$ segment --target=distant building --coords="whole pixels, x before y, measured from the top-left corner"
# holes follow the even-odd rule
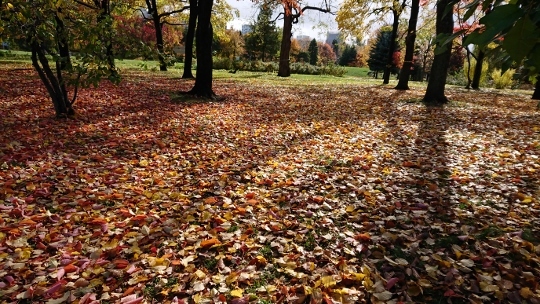
[[[298,35],[296,39],[300,41],[301,40],[306,40],[311,41],[311,37],[307,35]]]
[[[339,42],[340,40],[340,33],[338,32],[333,32],[335,33],[328,32],[327,35],[326,41],[324,41],[330,45],[332,45],[332,42],[335,40]]]
[[[252,32],[252,25],[247,24],[243,24],[245,25],[242,25],[241,32],[242,35],[245,35],[251,32]]]

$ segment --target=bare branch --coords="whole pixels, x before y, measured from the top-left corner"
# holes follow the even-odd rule
[[[324,13],[328,13],[334,15],[337,13],[331,11],[329,7],[322,9],[324,8],[310,6],[306,6],[301,9],[302,13],[307,10],[316,10]]]
[[[273,21],[270,21],[275,23],[278,19],[279,21],[279,17],[285,14],[282,12],[280,12]]]
[[[166,24],[173,26],[184,26],[188,24],[186,23],[173,23],[168,21],[164,21],[160,23],[160,26],[162,26]]]
[[[165,17],[178,13],[180,13],[188,9],[190,9],[190,6],[185,6],[182,8],[177,10],[169,11],[171,12],[166,12],[159,14],[160,19],[161,18]]]

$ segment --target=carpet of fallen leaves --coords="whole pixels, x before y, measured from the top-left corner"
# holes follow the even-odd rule
[[[449,90],[453,103],[443,108],[427,108],[419,102],[423,91],[396,92],[388,87],[355,85],[289,87],[216,80],[215,91],[225,100],[217,102],[180,102],[171,97],[174,92],[191,88],[192,82],[168,77],[131,74],[118,87],[104,82],[99,89],[83,89],[75,106],[78,116],[74,119],[55,119],[47,95],[32,70],[3,70],[0,76],[0,303],[376,303],[385,302],[446,303],[540,303],[540,115],[529,95]]]

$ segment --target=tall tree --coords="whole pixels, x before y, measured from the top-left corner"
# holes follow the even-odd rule
[[[399,80],[397,85],[394,89],[403,90],[409,90],[408,82],[410,77],[411,70],[413,67],[413,61],[415,49],[416,31],[417,24],[420,4],[420,0],[411,0],[411,8],[406,39],[406,47],[405,56],[402,68],[399,75]]]
[[[453,12],[454,0],[438,0],[436,8],[436,30],[438,45],[431,69],[427,88],[423,100],[427,104],[433,105],[445,103],[449,100],[445,95],[445,88],[451,54],[452,36],[454,26],[453,17]]]
[[[392,54],[396,51],[390,48],[392,45],[391,41],[392,39],[392,30],[388,27],[384,27],[378,30],[375,42],[369,52],[369,58],[367,62],[370,69],[375,72],[375,78],[378,78],[378,72],[387,70],[387,54],[391,52]],[[395,65],[392,61],[390,69],[396,69]]]
[[[396,48],[397,42],[397,37],[399,25],[399,18],[401,14],[405,8],[406,0],[399,1],[393,0],[391,5],[386,9],[391,11],[393,17],[392,28],[389,52],[387,56],[386,64],[383,76],[383,84],[388,84],[389,82],[393,60],[393,55]]]
[[[317,41],[314,39],[312,39],[310,43],[308,48],[309,58],[309,63],[312,65],[316,65],[318,61],[318,50]]]
[[[252,25],[252,31],[245,36],[245,47],[248,54],[251,58],[263,60],[271,59],[276,55],[279,48],[279,33],[274,21],[271,19],[273,11],[272,3],[268,2],[260,4],[260,10],[256,20]]]
[[[190,8],[188,25],[187,32],[185,36],[185,51],[184,66],[182,78],[185,79],[190,79],[194,78],[192,71],[193,48],[193,44],[195,36],[195,31],[197,24],[198,4],[198,0],[189,0],[189,4]]]
[[[75,0],[75,2],[85,7],[95,11],[97,14],[96,18],[97,22],[97,27],[101,32],[98,39],[102,42],[100,43],[105,46],[105,50],[104,54],[106,59],[108,63],[108,68],[112,74],[117,74],[114,55],[113,46],[113,36],[114,38],[113,21],[111,7],[111,0]]]
[[[197,21],[196,36],[197,46],[196,50],[197,60],[196,78],[194,86],[188,93],[197,96],[213,99],[217,98],[212,89],[212,45],[213,31],[211,21],[211,17],[213,2],[213,0],[199,0],[197,7]]]
[[[386,55],[386,64],[383,77],[383,83],[387,84],[389,81],[396,42],[399,25],[399,19],[406,6],[406,0],[344,0],[338,12],[336,19],[338,26],[343,32],[356,38],[362,40],[364,33],[368,31],[373,24],[386,20],[380,17],[388,12],[392,13],[392,27],[389,51]],[[374,15],[377,19],[370,18]]]
[[[315,10],[326,13],[330,13],[330,1],[325,0],[321,6],[322,7],[308,6],[303,6],[301,0],[280,0],[281,4],[283,7],[283,27],[281,43],[278,77],[286,77],[290,76],[290,55],[292,32],[292,26],[298,22],[300,16],[303,15],[306,10]]]
[[[347,66],[354,62],[355,62],[357,55],[356,46],[346,45],[339,59],[338,64],[342,66]]]
[[[167,71],[167,64],[165,60],[165,54],[163,34],[163,26],[166,24],[178,25],[175,21],[171,22],[167,18],[173,15],[181,13],[185,10],[189,9],[189,6],[175,7],[176,3],[170,3],[163,7],[159,6],[157,0],[145,0],[148,15],[152,16],[150,18],[146,17],[147,15],[143,14],[146,19],[150,19],[153,23],[155,30],[156,48],[157,48],[159,64],[160,64],[160,71]]]

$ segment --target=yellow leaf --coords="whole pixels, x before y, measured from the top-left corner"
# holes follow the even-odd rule
[[[527,299],[531,297],[532,296],[534,296],[534,294],[530,289],[529,287],[525,287],[521,288],[520,292],[519,292],[522,297]]]
[[[362,281],[365,277],[365,275],[361,273],[354,273],[353,276],[354,274],[354,279],[358,281]]]
[[[350,212],[349,213],[354,211],[355,209],[356,208],[352,205],[350,205],[346,207],[346,212]]]
[[[532,197],[528,196],[526,197],[522,200],[522,203],[526,203],[527,204],[532,202]]]
[[[323,286],[327,288],[335,286],[337,283],[332,276],[325,276],[321,278],[321,279]]]
[[[237,297],[242,297],[243,295],[243,290],[241,289],[234,289],[236,290],[232,290],[230,294],[232,295],[230,296]]]
[[[149,164],[148,160],[144,159],[139,161],[139,166],[144,167],[148,166]]]

